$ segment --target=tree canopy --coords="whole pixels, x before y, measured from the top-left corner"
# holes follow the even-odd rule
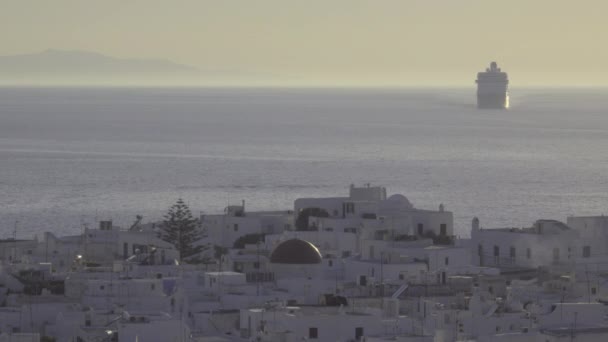
[[[163,240],[173,244],[179,253],[179,262],[193,262],[200,259],[198,255],[206,249],[204,245],[197,245],[197,242],[204,236],[204,231],[198,218],[194,218],[187,204],[180,198],[179,198],[175,204],[171,206],[163,217],[163,223],[158,237]]]
[[[235,241],[233,245],[233,248],[237,249],[241,249],[245,248],[245,245],[250,244],[255,244],[259,242],[263,242],[265,238],[265,234],[261,233],[255,233],[251,234],[247,234],[240,237],[236,240]]]
[[[329,217],[329,213],[325,210],[321,208],[313,207],[311,208],[306,208],[301,211],[298,216],[295,223],[296,230],[301,231],[312,230],[316,230],[316,228],[312,229],[309,226],[309,217]]]

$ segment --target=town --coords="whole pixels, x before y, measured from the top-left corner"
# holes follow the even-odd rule
[[[549,342],[560,341],[608,341],[608,216],[567,217],[565,221],[540,219],[526,227],[495,227],[472,218],[469,237],[459,237],[454,233],[453,215],[443,203],[432,209],[419,209],[400,193],[388,196],[385,187],[367,185],[360,187],[351,185],[340,198],[297,198],[289,210],[267,211],[248,211],[244,202],[226,207],[223,213],[191,216],[190,210],[180,199],[164,222],[143,223],[141,216],[128,228],[117,227],[107,220],[74,236],[55,236],[51,231],[30,240],[10,238],[0,240],[0,342],[185,341],[391,341],[416,342],[469,341]],[[169,227],[176,217],[197,225],[188,231]]]

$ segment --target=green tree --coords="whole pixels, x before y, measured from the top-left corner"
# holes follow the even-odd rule
[[[234,242],[233,247],[233,248],[238,249],[244,249],[246,244],[255,244],[259,242],[263,242],[265,239],[265,234],[261,233],[254,233],[252,234],[247,234],[240,237]]]
[[[205,246],[195,244],[204,236],[204,231],[198,218],[194,218],[187,204],[186,205],[180,197],[175,204],[169,208],[164,217],[163,223],[159,234],[159,238],[170,243],[175,246],[179,253],[179,261],[190,262],[190,263],[202,260],[199,255],[206,249]]]
[[[301,231],[313,230],[317,230],[317,228],[309,227],[309,217],[329,217],[329,213],[324,209],[315,207],[306,208],[301,211],[298,216],[295,223],[296,230]]]

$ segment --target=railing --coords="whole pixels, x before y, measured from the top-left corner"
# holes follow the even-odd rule
[[[477,255],[479,259],[480,266],[486,266],[509,267],[516,267],[517,265],[516,258],[512,257],[497,256],[493,254],[478,254]]]
[[[246,281],[250,283],[265,282],[272,282],[275,280],[275,276],[273,272],[249,272],[251,273],[246,273]]]

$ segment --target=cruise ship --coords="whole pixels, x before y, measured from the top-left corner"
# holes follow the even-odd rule
[[[506,72],[501,71],[496,62],[492,62],[486,71],[478,73],[476,82],[478,86],[477,89],[477,103],[479,108],[504,109],[509,107],[508,82],[508,76]]]

